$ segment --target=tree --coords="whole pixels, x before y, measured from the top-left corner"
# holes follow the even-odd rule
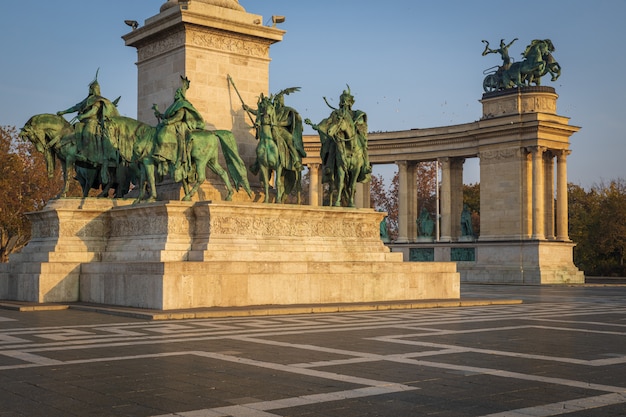
[[[398,232],[397,221],[398,223],[398,201],[397,192],[393,192],[393,182],[395,181],[397,189],[398,176],[397,171],[392,180],[392,189],[387,189],[384,178],[380,174],[371,176],[370,187],[370,206],[376,210],[388,213],[387,224],[389,232],[389,236],[392,240],[397,238]]]
[[[608,184],[601,183],[593,187],[593,191],[597,194],[599,200],[598,227],[594,232],[595,244],[601,256],[599,264],[600,269],[604,274],[626,276],[626,271],[624,265],[624,258],[626,254],[626,182],[622,178],[617,180],[613,180]]]
[[[597,227],[597,218],[599,210],[597,197],[594,192],[587,193],[581,186],[570,183],[568,185],[568,208],[569,236],[576,244],[573,253],[574,263],[587,274],[593,274],[592,271],[597,271],[597,263],[596,250],[590,236]]]
[[[588,275],[619,276],[626,276],[625,258],[626,254],[626,181],[622,179],[616,179],[607,184],[601,183],[593,186],[588,192],[578,185],[568,184],[569,226],[569,236],[576,244],[574,251],[574,263]]]
[[[417,175],[416,190],[418,206],[418,213],[421,212],[422,207],[426,207],[433,218],[436,218],[437,208],[437,195],[436,191],[437,183],[437,164],[434,160],[429,162],[420,162],[417,166]]]
[[[61,189],[62,181],[59,167],[52,179],[48,178],[45,163],[42,155],[34,149],[32,144],[19,138],[15,127],[0,126],[0,158],[3,162],[0,166],[0,194],[2,198],[0,202],[0,262],[7,262],[9,254],[20,250],[30,240],[30,224],[24,214],[27,212],[41,210],[47,202],[51,198]]]
[[[399,174],[397,170],[393,176],[389,188],[386,187],[384,179],[381,175],[372,175],[372,180],[370,183],[370,189],[371,207],[377,210],[381,210],[388,213],[387,223],[390,237],[393,241],[398,236],[399,194]],[[418,206],[418,212],[422,207],[426,207],[434,219],[436,216],[436,204],[437,164],[433,161],[429,162],[421,162],[417,165],[416,182],[416,191]]]

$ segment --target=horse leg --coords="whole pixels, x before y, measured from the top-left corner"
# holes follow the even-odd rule
[[[264,200],[265,204],[270,202],[269,193],[269,180],[270,173],[268,167],[263,164],[259,164],[260,166],[260,176],[264,186],[265,195]]]
[[[230,180],[226,171],[221,166],[216,159],[208,162],[208,167],[224,181],[226,187],[228,192],[226,198],[225,196],[225,201],[231,201],[234,191]],[[204,173],[202,176],[205,177]],[[204,177],[203,180],[204,182]]]
[[[138,196],[133,203],[134,204],[140,203],[145,197],[147,177],[145,168],[142,163],[140,167],[140,172],[138,184],[139,190]]]
[[[204,182],[206,178],[205,169],[205,165],[206,165],[204,161],[201,162],[196,160],[195,162],[196,170],[196,181],[193,187],[189,190],[189,175],[183,179],[183,187],[185,194],[182,200],[185,201],[191,201],[192,196],[196,193],[200,185]]]
[[[279,203],[281,204],[283,203],[284,193],[284,179],[282,176],[282,166],[278,163],[275,172],[275,185],[277,194],[275,203]]]
[[[62,166],[63,176],[64,182],[62,190],[57,196],[56,198],[62,198],[66,197],[69,190],[70,185],[70,181],[76,174],[74,168],[75,160],[71,158],[64,160]]]
[[[183,201],[190,201],[191,199],[190,189],[189,186],[190,184],[187,176],[182,179],[182,183],[184,194],[185,194],[182,200]]]
[[[345,184],[345,172],[343,168],[339,168],[337,171],[337,176],[336,180],[337,186],[337,195],[335,203],[334,201],[334,206],[341,206],[341,197],[344,190]]]
[[[67,165],[66,163],[63,163],[62,167],[63,181],[63,185],[61,191],[53,198],[57,199],[65,197],[67,193],[69,187],[68,182],[68,178],[69,176],[67,170],[68,170]]]
[[[102,192],[97,196],[100,198],[107,198],[110,190],[113,184],[113,177],[110,172],[108,176],[109,177],[109,181],[105,184],[102,185]],[[100,169],[107,169],[106,165],[102,165]]]
[[[301,171],[297,171],[296,179],[297,183],[296,182],[297,200],[297,204],[300,205],[301,205],[302,184],[301,179]]]
[[[350,177],[349,180],[350,185],[349,186],[349,207],[356,207],[354,199],[356,190],[356,187],[358,176],[362,168],[363,167],[359,166],[355,168],[357,168]]]
[[[154,161],[150,158],[143,158],[142,165],[141,180],[142,186],[139,197],[135,200],[135,204],[141,201],[145,195],[145,188],[146,186],[150,187],[150,194],[146,201],[151,202],[156,201],[156,191],[155,168]]]
[[[157,200],[156,184],[155,173],[155,168],[154,161],[150,158],[148,163],[146,167],[147,167],[147,175],[148,185],[150,188],[150,194],[148,198],[148,202],[153,202]]]

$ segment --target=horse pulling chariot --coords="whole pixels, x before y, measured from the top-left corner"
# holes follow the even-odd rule
[[[561,68],[557,61],[553,58],[552,53],[555,49],[550,39],[538,40],[533,40],[526,48],[522,54],[523,60],[514,63],[509,56],[508,49],[517,39],[517,38],[507,45],[501,40],[499,49],[491,49],[488,42],[484,40],[482,42],[486,44],[485,49],[482,54],[484,56],[490,53],[499,53],[503,60],[503,65],[491,67],[484,71],[485,77],[483,81],[483,88],[485,92],[492,92],[512,88],[522,87],[534,85],[539,86],[541,82],[541,77],[549,73],[551,74],[551,81],[556,81],[559,77],[561,73]]]

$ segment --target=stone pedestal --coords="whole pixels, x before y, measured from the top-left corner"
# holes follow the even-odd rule
[[[171,1],[163,5],[160,13],[146,20],[144,25],[123,36],[127,46],[137,48],[138,87],[137,119],[154,126],[157,122],[152,109],[153,104],[157,104],[162,113],[173,101],[175,92],[181,85],[180,75],[188,77],[192,84],[186,94],[187,98],[203,116],[207,129],[223,129],[232,131],[237,140],[240,155],[248,167],[255,159],[256,142],[251,120],[244,111],[238,95],[227,79],[229,74],[235,82],[240,95],[249,106],[255,107],[260,93],[268,94],[269,84],[270,45],[282,40],[285,31],[273,27],[263,26],[263,16],[248,13],[234,1],[196,1],[186,2]],[[208,169],[207,180],[196,199],[217,200],[223,198],[223,181]],[[160,199],[181,199],[181,190],[179,184],[166,184],[159,187]],[[250,176],[249,181],[258,196],[260,190],[258,177]],[[244,193],[234,198],[244,201],[251,201]]]
[[[458,267],[463,282],[484,283],[534,284],[583,284],[585,280],[584,273],[575,266],[572,261],[572,251],[575,244],[570,242],[525,241],[517,242],[481,242],[475,246],[476,258],[474,262],[459,262]]]
[[[5,287],[5,294],[0,293],[0,298],[5,298],[43,303],[48,302],[70,302],[79,300],[79,288],[80,270],[83,263],[100,261],[107,244],[108,219],[106,212],[114,205],[123,205],[129,202],[90,198],[88,199],[74,199],[52,200],[44,210],[27,214],[32,224],[31,239],[21,252],[10,255],[10,261],[5,267],[5,274],[0,269],[0,290]]]
[[[41,212],[29,214],[33,224],[33,240],[21,253],[11,257],[7,272],[0,271],[0,290],[6,288],[0,298],[39,302],[63,302],[76,301],[165,310],[207,307],[338,303],[438,299],[458,299],[460,295],[460,277],[453,262],[437,262],[426,264],[404,263],[400,253],[391,253],[379,239],[379,225],[384,214],[370,209],[359,209],[223,202],[162,202],[132,206],[108,200],[66,199],[55,201]]]

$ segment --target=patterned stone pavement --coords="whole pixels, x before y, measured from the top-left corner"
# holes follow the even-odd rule
[[[159,321],[150,321],[75,310],[20,312],[0,309],[0,416],[49,416],[270,417],[281,416],[336,417],[388,416],[489,417],[568,416],[626,416],[626,286],[490,286],[462,285],[462,298],[523,298],[523,304],[367,312]]]

